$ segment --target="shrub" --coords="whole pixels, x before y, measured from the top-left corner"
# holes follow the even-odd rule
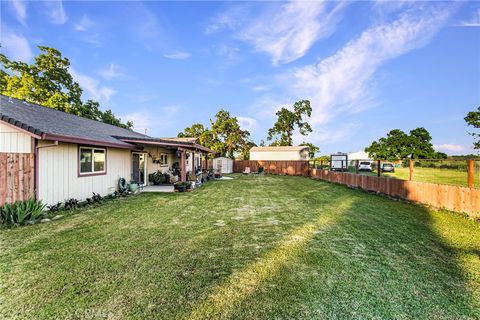
[[[45,204],[40,201],[35,200],[33,197],[25,201],[17,201],[12,204],[4,204],[4,206],[0,208],[0,219],[2,224],[9,226],[16,225],[14,226],[23,225],[28,221],[34,221],[39,219],[43,216],[43,212],[45,208]]]

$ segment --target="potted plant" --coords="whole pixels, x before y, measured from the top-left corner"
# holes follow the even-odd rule
[[[165,182],[165,178],[164,174],[160,171],[158,170],[157,172],[153,173],[149,176],[151,182],[155,185],[159,185]]]
[[[176,184],[179,192],[185,192],[187,188],[187,183],[185,182],[180,182]]]
[[[186,189],[187,191],[191,191],[192,189],[192,182],[188,181],[190,182],[185,182]]]
[[[133,180],[131,180],[129,184],[129,190],[132,192],[136,192],[138,189],[138,184]]]

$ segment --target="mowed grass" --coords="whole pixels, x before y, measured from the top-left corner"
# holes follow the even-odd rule
[[[415,167],[414,170],[413,180],[415,181],[460,186],[466,187],[468,185],[467,172],[458,170],[446,169]],[[402,167],[400,168],[396,168],[394,173],[386,172],[382,173],[382,176],[405,180],[409,180],[409,168]],[[474,175],[474,188],[480,188],[480,172],[476,171]],[[372,172],[360,172],[360,174],[377,176],[377,171]],[[351,168],[349,172],[355,172],[355,168]]]
[[[59,319],[98,318],[121,319],[319,319],[326,318],[467,319],[480,317],[480,227],[478,223],[448,212],[435,211],[336,185],[299,177],[267,176],[235,176],[235,180],[211,182],[192,193],[177,194],[144,194],[81,210],[78,214],[51,223],[0,231],[0,319]]]

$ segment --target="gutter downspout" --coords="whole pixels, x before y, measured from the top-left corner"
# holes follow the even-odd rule
[[[52,144],[50,144],[42,146],[38,146],[38,139],[35,139],[34,154],[34,179],[35,197],[38,201],[39,195],[39,170],[38,172],[39,164],[39,154],[38,150],[42,148],[44,148],[58,146],[58,142],[57,140]],[[42,135],[43,139],[44,135]]]

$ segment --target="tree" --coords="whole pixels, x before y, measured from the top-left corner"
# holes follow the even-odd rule
[[[309,152],[313,154],[314,155],[321,150],[320,149],[320,148],[311,143],[305,142],[303,142],[299,145],[302,146],[308,146],[309,148]]]
[[[211,130],[215,138],[215,143],[212,149],[219,152],[223,156],[229,157],[234,159],[236,153],[241,153],[249,141],[250,132],[242,130],[236,117],[231,117],[229,112],[223,109],[220,109],[215,116],[215,121],[210,120],[211,124]]]
[[[58,110],[74,114],[91,119],[130,129],[134,125],[130,122],[124,124],[109,110],[102,112],[99,107],[99,103],[95,101],[89,100],[84,104],[81,99],[82,90],[77,82],[74,81],[72,76],[69,71],[70,64],[69,60],[61,55],[60,51],[46,46],[39,46],[40,53],[34,60],[34,64],[29,64],[19,61],[13,61],[3,54],[0,54],[0,61],[2,68],[0,71],[0,91],[3,95],[38,104]]]
[[[268,129],[268,135],[267,140],[269,141],[274,140],[270,145],[283,146],[291,146],[293,143],[292,137],[296,126],[298,128],[301,135],[306,135],[312,131],[310,125],[302,118],[305,116],[310,118],[312,110],[309,100],[303,100],[294,103],[293,111],[291,111],[286,108],[282,108],[276,112],[277,120],[272,128]]]
[[[215,116],[214,120],[210,119],[211,129],[207,128],[202,124],[197,123],[191,126],[186,128],[178,134],[178,137],[194,137],[198,138],[200,144],[213,150],[218,152],[219,156],[229,157],[233,160],[238,153],[244,159],[249,159],[249,149],[255,144],[249,140],[250,133],[246,130],[242,130],[236,117],[232,117],[228,111],[221,109]]]
[[[480,127],[480,105],[477,110],[477,111],[470,111],[464,119],[467,123],[467,125],[472,126],[477,129],[479,129]],[[470,135],[474,137],[474,149],[480,149],[480,133],[471,132]]]
[[[428,131],[423,126],[410,131],[410,134],[407,134],[401,130],[397,129],[391,130],[387,135],[387,137],[383,137],[378,140],[373,142],[369,147],[365,148],[365,152],[369,153],[369,156],[375,159],[382,160],[392,160],[408,158],[417,159],[431,159],[437,156],[441,157],[442,154],[436,153],[431,142],[432,138]]]

